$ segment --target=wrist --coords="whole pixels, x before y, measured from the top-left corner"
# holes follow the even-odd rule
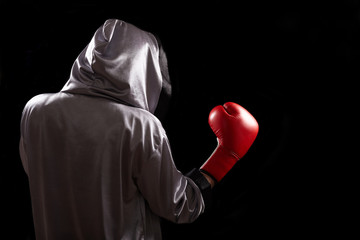
[[[203,176],[204,176],[211,186],[212,189],[214,187],[216,182],[212,177],[205,173],[201,171],[200,171]]]

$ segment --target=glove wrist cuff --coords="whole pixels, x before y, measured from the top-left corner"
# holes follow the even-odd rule
[[[205,163],[201,166],[200,170],[205,171],[205,172],[210,174],[218,182],[225,176],[236,163],[239,159],[230,152],[225,149],[222,145],[218,145],[218,146],[213,153]]]

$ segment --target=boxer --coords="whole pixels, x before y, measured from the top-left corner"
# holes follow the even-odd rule
[[[258,130],[257,122],[244,108],[234,103],[227,103],[212,110],[209,117],[209,124],[217,137],[219,144],[215,151],[200,169],[196,169],[184,176],[175,166],[166,132],[157,116],[161,115],[159,107],[164,108],[171,93],[171,82],[168,75],[166,56],[158,40],[154,35],[126,22],[116,19],[110,19],[97,29],[90,42],[74,61],[68,81],[60,92],[34,96],[26,105],[22,114],[21,125],[20,154],[24,170],[28,175],[36,238],[37,240],[92,239],[161,239],[160,217],[179,223],[191,223],[205,210],[204,197],[216,181],[220,181],[238,160],[247,152],[255,138]]]

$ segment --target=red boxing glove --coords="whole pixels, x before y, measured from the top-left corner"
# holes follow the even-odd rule
[[[213,177],[218,181],[220,181],[236,163],[240,159],[245,155],[253,143],[257,135],[259,128],[257,121],[244,107],[232,102],[228,102],[221,106],[217,106],[210,112],[208,121],[211,128],[217,137],[218,145],[214,152],[205,163],[199,169],[211,175]]]

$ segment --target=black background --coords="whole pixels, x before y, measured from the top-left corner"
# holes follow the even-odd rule
[[[168,117],[163,123],[169,137],[175,162],[179,170],[185,173],[194,167],[200,167],[216,146],[216,140],[207,123],[208,112],[215,106],[230,101],[236,102],[248,109],[259,122],[260,130],[257,140],[247,154],[214,189],[212,207],[193,224],[178,225],[163,221],[164,239],[234,239],[262,237],[292,238],[303,237],[345,236],[355,226],[348,216],[355,215],[351,200],[358,189],[349,187],[356,177],[350,170],[357,155],[349,155],[357,140],[355,116],[359,73],[360,2],[355,0],[333,2],[327,1],[254,1],[229,4],[225,1],[189,2],[184,1],[163,3],[159,2],[87,1],[53,1],[46,3],[39,1],[2,1],[0,5],[1,23],[0,73],[1,93],[1,206],[2,234],[10,239],[34,239],[28,183],[18,154],[19,124],[22,110],[26,102],[36,94],[59,91],[67,80],[74,60],[89,41],[97,28],[108,18],[122,19],[159,36],[168,55],[170,75],[174,83],[174,97]]]

